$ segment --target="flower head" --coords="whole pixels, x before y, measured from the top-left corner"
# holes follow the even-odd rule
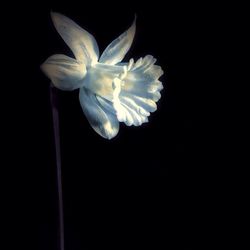
[[[107,139],[110,139],[116,136],[119,130],[119,122],[123,122],[129,126],[133,125],[138,126],[148,121],[148,116],[157,109],[156,103],[161,97],[160,92],[163,88],[162,84],[158,79],[163,73],[160,66],[155,65],[156,59],[149,55],[136,61],[132,59],[127,63],[120,63],[130,48],[134,38],[136,27],[136,17],[130,28],[108,45],[100,57],[97,42],[93,36],[70,19],[58,13],[51,13],[52,20],[56,29],[62,38],[72,51],[75,57],[74,59],[67,56],[59,54],[50,57],[40,66],[43,71],[57,88],[70,91],[71,90],[80,89],[79,94],[80,103],[83,111],[92,127],[98,134]]]

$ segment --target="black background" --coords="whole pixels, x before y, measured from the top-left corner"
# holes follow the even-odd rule
[[[218,152],[220,141],[215,139],[213,128],[216,124],[216,118],[210,119],[215,99],[210,94],[216,83],[210,79],[215,64],[214,47],[216,40],[211,35],[215,17],[221,11],[208,4],[184,3],[173,1],[148,1],[143,3],[128,1],[107,2],[103,3],[78,1],[51,3],[39,2],[10,9],[14,24],[9,31],[11,38],[12,52],[17,59],[12,62],[18,65],[17,73],[13,72],[12,100],[5,96],[8,109],[7,115],[11,123],[6,145],[10,150],[11,154],[7,156],[11,166],[12,175],[10,185],[14,191],[11,199],[14,203],[12,233],[14,235],[24,232],[23,240],[26,247],[34,249],[57,249],[57,200],[56,171],[51,108],[49,97],[49,81],[38,68],[50,55],[59,53],[72,56],[72,53],[53,27],[50,17],[50,10],[59,12],[67,16],[94,35],[101,51],[115,38],[129,27],[136,12],[137,16],[137,31],[133,45],[124,60],[135,59],[150,54],[157,58],[157,64],[162,66],[164,73],[161,79],[164,87],[157,111],[150,116],[149,123],[138,127],[128,127],[121,124],[119,135],[110,141],[102,138],[94,132],[82,112],[78,98],[78,91],[69,92],[57,91],[59,102],[65,220],[65,235],[66,249],[140,249],[152,244],[153,249],[165,249],[172,245],[190,247],[197,245],[198,239],[206,243],[220,236],[220,221],[214,226],[214,215],[218,213],[218,208],[209,202],[216,180],[216,176],[213,154]]]

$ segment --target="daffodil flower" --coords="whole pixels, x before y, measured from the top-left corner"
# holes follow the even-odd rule
[[[130,127],[132,125],[139,126],[143,123],[148,122],[148,116],[157,109],[156,103],[161,97],[160,92],[163,88],[162,84],[158,79],[163,73],[160,66],[155,65],[156,60],[153,56],[149,55],[136,61],[130,59],[128,63],[120,63],[130,48],[134,38],[136,27],[136,17],[130,28],[108,45],[100,57],[97,42],[93,36],[70,19],[58,13],[51,13],[52,20],[56,29],[62,38],[72,51],[76,58],[71,58],[65,55],[59,54],[53,55],[46,60],[40,67],[52,82],[54,86],[62,90],[73,91],[71,90],[80,89],[79,94],[80,103],[83,111],[93,129],[100,135],[106,139],[110,139],[116,136],[119,130],[119,122],[123,122]]]

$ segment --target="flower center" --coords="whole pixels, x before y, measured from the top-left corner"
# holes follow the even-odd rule
[[[87,70],[87,74],[85,78],[84,79],[84,87],[88,89],[94,93],[110,101],[112,101],[113,97],[113,85],[112,85],[114,78],[118,77],[121,72],[123,72],[123,68],[122,66],[118,66],[108,65],[98,63],[92,67],[91,67]]]

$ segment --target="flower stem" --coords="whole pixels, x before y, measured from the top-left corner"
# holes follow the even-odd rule
[[[61,159],[60,141],[59,124],[58,101],[56,91],[56,90],[51,83],[50,88],[50,98],[52,111],[53,121],[54,136],[55,144],[56,161],[57,173],[57,181],[58,201],[58,207],[59,219],[58,217],[59,224],[58,233],[59,233],[58,237],[59,250],[64,250],[64,223],[63,202],[62,181]]]

